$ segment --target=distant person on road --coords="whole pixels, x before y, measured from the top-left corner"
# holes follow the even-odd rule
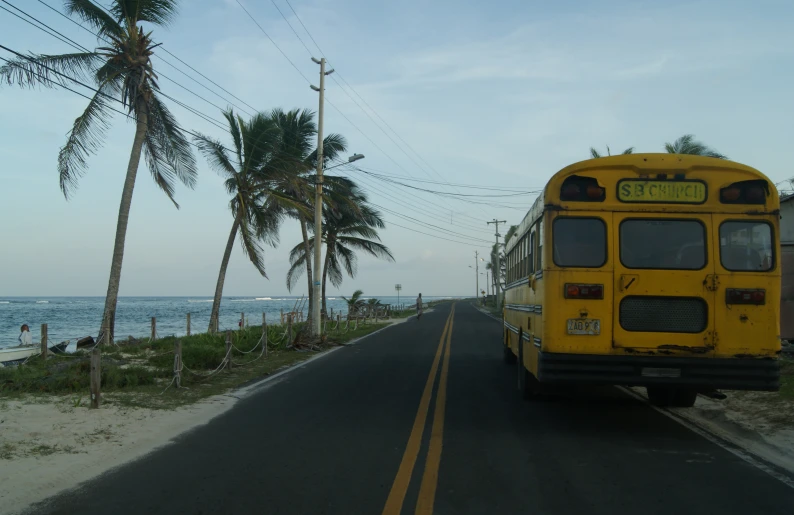
[[[423,310],[423,304],[422,295],[420,292],[417,298],[416,303],[417,315],[417,319],[421,318]]]
[[[23,324],[20,329],[21,333],[18,338],[21,345],[33,345],[33,341],[32,336],[30,332],[28,324]]]

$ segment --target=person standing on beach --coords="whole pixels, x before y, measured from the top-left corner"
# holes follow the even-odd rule
[[[32,336],[30,332],[28,324],[23,324],[20,329],[21,333],[18,338],[21,345],[33,345],[33,341]]]
[[[417,319],[421,318],[423,310],[423,304],[422,295],[420,292],[419,295],[416,301],[417,317]]]

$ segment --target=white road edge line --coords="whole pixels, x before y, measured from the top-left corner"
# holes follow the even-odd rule
[[[778,470],[778,466],[772,464],[748,451],[737,444],[714,434],[705,429],[698,426],[693,422],[663,408],[654,406],[648,402],[646,398],[630,389],[622,386],[617,386],[617,388],[646,404],[651,408],[711,442],[717,445],[778,480],[791,488],[794,488],[794,479],[789,475]]]
[[[304,361],[299,362],[284,369],[257,382],[242,388],[228,392],[244,397],[250,395],[253,391],[266,384],[280,377],[296,370],[314,361],[325,357],[332,353],[345,347],[355,345],[363,340],[379,333],[408,321],[416,316],[411,316],[406,318],[403,322],[394,323],[368,334],[355,339],[349,342],[322,352]]]

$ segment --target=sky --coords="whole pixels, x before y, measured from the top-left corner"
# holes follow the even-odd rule
[[[278,107],[317,109],[318,98],[306,78],[316,85],[320,70],[309,58],[321,54],[301,25],[301,21],[336,71],[326,82],[325,130],[346,136],[350,153],[365,154],[361,169],[403,178],[397,180],[435,190],[491,194],[495,192],[447,187],[422,181],[514,188],[516,192],[538,191],[555,171],[588,157],[588,148],[658,152],[667,143],[688,132],[736,161],[753,166],[778,183],[794,176],[790,153],[794,107],[794,3],[787,1],[530,1],[526,0],[373,2],[366,0],[290,0],[298,18],[284,0],[240,0],[272,40],[249,18],[235,0],[192,0],[182,2],[180,14],[170,28],[155,28],[154,36],[165,48],[246,103],[242,104],[163,53],[181,72],[155,57],[157,70],[208,100],[204,101],[160,75],[162,91],[215,119],[231,102],[265,111]],[[121,191],[132,141],[134,126],[118,114],[74,195],[67,202],[60,191],[55,163],[67,132],[88,101],[66,90],[0,87],[0,296],[102,296],[106,291]],[[357,179],[383,214],[387,227],[380,235],[395,257],[393,264],[361,255],[355,279],[346,277],[340,291],[329,286],[329,294],[393,295],[396,282],[402,284],[402,295],[475,295],[475,251],[486,256],[494,239],[493,218],[518,224],[534,200],[533,195],[452,199],[408,189],[342,167],[328,172]],[[178,211],[154,184],[142,161],[135,187],[119,294],[129,296],[212,296],[232,220],[223,183],[198,154],[199,180],[195,189],[177,187]],[[280,246],[266,249],[267,279],[260,276],[236,244],[226,277],[225,296],[287,295],[288,252],[301,239],[298,225],[287,221],[280,231]],[[0,9],[0,44],[18,51],[49,54],[68,53],[73,49]],[[95,48],[97,39],[43,5],[63,9],[60,0],[8,0],[16,6],[83,45]],[[169,104],[182,126],[228,142],[228,134],[178,105]],[[306,294],[305,279],[291,293]]]

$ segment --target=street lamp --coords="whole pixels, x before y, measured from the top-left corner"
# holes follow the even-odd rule
[[[343,162],[330,167],[324,168],[325,171],[341,166],[352,163],[359,160],[363,159],[366,157],[362,154],[353,154],[348,158],[347,162]]]

